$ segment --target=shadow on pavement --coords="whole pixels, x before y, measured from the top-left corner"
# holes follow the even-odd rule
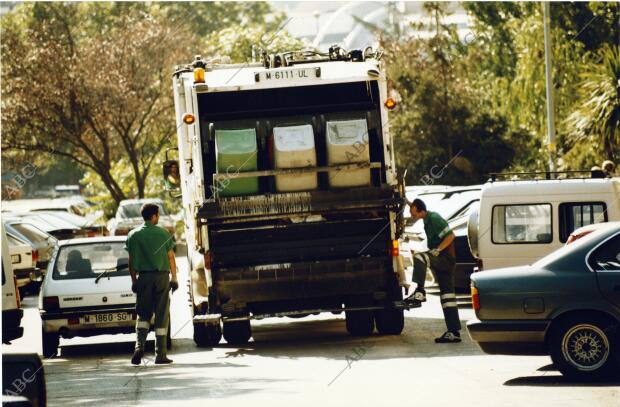
[[[356,349],[361,346],[368,350],[363,358],[375,359],[466,356],[481,355],[482,353],[464,331],[462,337],[464,342],[457,344],[434,344],[434,338],[445,331],[444,319],[406,317],[405,329],[401,335],[380,335],[376,333],[367,337],[352,337],[346,332],[344,319],[293,321],[285,323],[265,323],[253,327],[253,341],[241,346],[228,345],[223,341],[217,348],[230,348],[225,358],[239,358],[247,355],[267,357],[296,359],[309,357],[311,358],[344,359]]]
[[[544,386],[563,387],[616,387],[620,384],[620,380],[597,381],[587,382],[573,380],[565,377],[560,374],[556,375],[530,376],[514,378],[509,380],[504,383],[505,386],[539,386],[546,387]]]

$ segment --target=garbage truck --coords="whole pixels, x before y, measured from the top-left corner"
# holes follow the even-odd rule
[[[259,63],[232,64],[197,56],[191,63],[174,67],[173,84],[178,146],[166,152],[163,173],[168,192],[182,199],[190,276],[188,285],[195,343],[199,346],[215,346],[223,338],[230,344],[244,344],[252,337],[251,321],[275,317],[300,317],[322,313],[345,314],[347,332],[357,337],[372,334],[399,335],[403,328],[405,306],[398,270],[398,242],[403,226],[403,184],[396,171],[393,140],[389,132],[388,111],[396,108],[397,100],[388,96],[387,81],[380,62],[381,52],[370,48],[348,52],[336,46],[327,52],[297,51],[261,56]]]

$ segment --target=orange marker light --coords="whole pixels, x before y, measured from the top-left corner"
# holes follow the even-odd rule
[[[385,102],[384,105],[387,109],[392,110],[397,106],[397,102],[393,99],[392,98],[388,98]]]
[[[182,119],[185,124],[190,125],[194,123],[195,121],[195,116],[189,113],[186,113],[183,117],[183,119]]]
[[[393,257],[395,257],[399,256],[399,245],[398,240],[392,240],[391,244],[391,248],[390,252]]]
[[[201,68],[199,67],[194,69],[194,83],[205,83],[205,72],[204,68]]]

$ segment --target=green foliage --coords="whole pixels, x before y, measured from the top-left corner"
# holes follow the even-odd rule
[[[160,153],[165,147],[175,145],[176,136],[170,74],[174,65],[191,61],[193,54],[203,54],[208,59],[217,56],[229,56],[235,61],[248,61],[254,44],[272,52],[299,48],[303,45],[286,33],[284,15],[274,12],[267,2],[153,2],[84,2],[80,3],[23,3],[2,17],[2,121],[3,125],[2,154],[4,161],[14,163],[2,169],[19,168],[24,161],[32,162],[43,172],[61,157],[69,159],[87,173],[82,182],[110,216],[119,201],[128,197],[161,196],[163,190],[160,178]]]
[[[560,168],[583,169],[600,163],[605,158],[618,157],[613,147],[619,142],[611,129],[618,129],[612,124],[604,125],[607,130],[593,127],[593,109],[613,123],[615,117],[612,85],[614,78],[613,69],[609,62],[603,67],[601,50],[616,47],[620,41],[620,4],[613,2],[593,2],[587,3],[560,2],[551,4],[550,10],[553,71],[553,88],[555,107],[556,139]],[[522,128],[534,136],[537,143],[517,157],[514,167],[541,171],[545,166],[546,150],[534,146],[544,146],[547,135],[546,94],[542,11],[540,3],[469,2],[463,4],[473,18],[474,26],[467,51],[468,67],[467,78],[476,88],[487,90],[479,92],[483,107],[509,119],[510,128]],[[583,75],[589,75],[590,79],[587,83]],[[598,104],[595,99],[607,101]]]
[[[395,137],[397,162],[400,169],[407,169],[407,182],[417,184],[430,182],[445,184],[468,184],[484,182],[490,172],[499,172],[511,166],[519,166],[524,162],[518,161],[529,150],[536,147],[531,133],[518,126],[511,126],[508,118],[492,107],[488,86],[480,86],[485,80],[475,75],[470,76],[470,71],[478,66],[476,60],[479,56],[460,43],[456,35],[455,27],[443,24],[444,5],[440,3],[427,4],[426,10],[432,15],[430,30],[437,34],[431,39],[401,39],[383,38],[383,45],[386,49],[387,75],[391,80],[391,86],[398,91],[401,101],[399,110],[390,115],[390,127]]]
[[[301,49],[307,47],[303,42],[292,37],[286,31],[286,22],[289,20],[285,20],[276,29],[272,31],[261,25],[256,25],[242,28],[238,27],[234,27],[226,28],[220,31],[217,36],[209,36],[205,42],[206,54],[212,56],[226,56],[230,57],[233,63],[251,62],[253,47],[257,61],[260,60],[260,52],[274,53]]]
[[[581,81],[578,83],[576,108],[566,121],[568,126],[571,130],[570,134],[578,146],[592,146],[592,150],[607,159],[614,161],[620,160],[620,45],[613,46],[605,45],[596,54],[593,61],[589,61],[582,66],[580,77]]]

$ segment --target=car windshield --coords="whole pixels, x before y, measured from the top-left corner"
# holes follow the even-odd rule
[[[480,190],[466,190],[464,191],[449,191],[425,193],[417,195],[417,198],[421,199],[425,204],[428,210],[439,213],[444,219],[448,220],[456,216],[454,215],[463,215],[463,211],[472,203],[479,200],[480,194]],[[406,218],[411,216],[407,207],[404,214]]]
[[[129,274],[128,267],[128,253],[124,248],[125,242],[101,242],[94,243],[71,245],[61,247],[53,270],[53,280],[60,280],[85,279],[94,279],[102,273],[107,272],[106,276],[123,276]]]
[[[121,209],[121,214],[123,218],[142,218],[140,211],[141,207],[142,207],[143,203],[132,203],[130,204],[123,204],[120,209]],[[160,203],[154,202],[159,208],[159,215],[162,216],[167,215],[163,207]]]
[[[35,226],[27,223],[15,223],[10,226],[29,240],[34,243],[47,242],[51,235],[44,232]]]

